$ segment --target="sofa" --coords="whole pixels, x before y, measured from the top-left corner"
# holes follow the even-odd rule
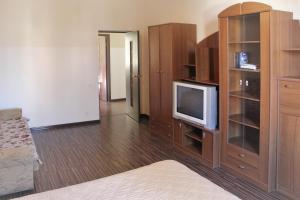
[[[28,120],[22,116],[22,110],[17,108],[13,109],[0,110],[0,196],[23,191],[30,190],[34,189],[34,185],[33,174],[34,170],[38,170],[39,160],[28,124]]]

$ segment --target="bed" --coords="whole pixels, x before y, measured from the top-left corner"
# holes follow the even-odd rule
[[[202,200],[237,200],[240,199],[225,190],[176,161],[166,160],[133,170],[119,174],[104,178],[84,183],[63,188],[18,198],[18,200],[54,200],[58,199],[63,200],[80,200],[84,199],[111,200],[124,200],[128,199],[133,200],[157,200],[155,199],[163,200],[167,199],[176,200]]]

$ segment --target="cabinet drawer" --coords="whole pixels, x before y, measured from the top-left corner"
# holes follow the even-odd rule
[[[242,175],[246,176],[252,179],[257,180],[258,178],[258,169],[251,166],[246,163],[233,158],[228,156],[226,164],[235,171]]]
[[[252,153],[248,152],[245,150],[239,148],[233,147],[235,146],[228,145],[228,149],[227,152],[228,156],[229,156],[239,161],[245,162],[253,167],[258,168],[258,156]]]
[[[287,105],[293,107],[300,108],[300,100],[299,102],[300,96],[300,84],[299,82],[287,81],[281,81],[280,84],[279,98],[281,106],[282,105]]]

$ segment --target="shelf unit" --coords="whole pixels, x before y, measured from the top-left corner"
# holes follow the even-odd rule
[[[265,4],[253,2],[243,2],[245,3],[236,4],[226,9],[219,14],[220,54],[220,85],[219,89],[220,93],[220,129],[222,137],[221,166],[229,170],[233,173],[251,182],[265,190],[270,191],[275,189],[276,183],[276,147],[273,142],[276,140],[277,124],[277,109],[276,100],[277,90],[273,90],[276,86],[276,74],[272,73],[277,66],[275,52],[280,52],[279,45],[270,45],[271,42],[277,41],[276,31],[270,31],[276,26],[287,24],[285,20],[279,20],[282,14],[284,16],[290,14],[282,11],[273,11],[271,7]],[[256,65],[257,69],[253,70],[240,68],[236,58],[240,52],[247,52],[248,58],[248,63]]]
[[[198,43],[195,48],[195,58],[192,62],[187,64],[183,64],[183,66],[180,79],[184,81],[194,82],[195,83],[211,85],[218,86],[219,82],[219,62],[218,58],[219,53],[218,48],[219,50],[218,42],[219,38],[219,34],[220,33],[216,32]]]

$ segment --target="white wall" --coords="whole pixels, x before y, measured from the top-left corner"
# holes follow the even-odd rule
[[[241,1],[233,0],[185,0],[150,0],[22,0],[0,0],[0,108],[15,107],[22,107],[25,115],[31,119],[30,125],[34,127],[98,119],[98,100],[97,77],[99,69],[97,41],[97,30],[140,30],[141,36],[141,105],[142,113],[149,113],[148,55],[147,32],[147,26],[155,24],[170,22],[183,22],[196,23],[198,27],[198,41],[217,30],[217,14],[227,7]],[[276,9],[291,11],[295,12],[295,17],[300,18],[300,0],[261,0],[261,2],[268,3]]]
[[[111,33],[110,36],[110,72],[111,94],[111,99],[113,100],[126,98],[126,78],[125,57],[125,34],[119,33]]]
[[[234,4],[243,2],[243,0],[188,0],[184,1],[180,0],[154,0],[150,1],[146,1],[146,5],[147,11],[145,14],[146,18],[146,24],[158,24],[170,22],[174,22],[193,23],[197,24],[198,32],[198,41],[204,39],[205,37],[218,30],[218,20],[217,16],[221,11]],[[271,6],[276,10],[290,11],[294,13],[295,18],[300,19],[300,0],[257,0],[255,1],[265,3]]]
[[[103,29],[119,30],[117,29],[135,30],[139,29],[141,18],[139,11],[141,4],[139,0],[128,0],[124,1],[114,0],[0,0],[0,25],[1,29],[0,38],[0,108],[17,107],[22,107],[25,115],[31,119],[30,126],[35,127],[99,119],[97,78],[99,67],[97,40],[97,30]]]

